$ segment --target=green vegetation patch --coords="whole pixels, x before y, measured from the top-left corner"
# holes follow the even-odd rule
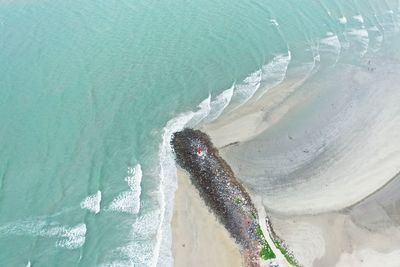
[[[266,241],[265,245],[264,243],[260,252],[260,256],[263,260],[267,260],[276,258],[276,256]]]
[[[267,222],[269,229],[268,233],[271,239],[274,244],[280,251],[284,256],[288,263],[295,267],[300,267],[300,265],[293,255],[288,249],[280,238],[275,233],[272,227],[271,221],[268,218]]]
[[[276,240],[270,235],[275,245],[281,252],[289,263],[293,266],[298,267],[300,266],[297,261],[293,256],[293,255],[289,253],[285,247],[277,240]]]
[[[259,239],[260,239],[262,246],[260,253],[260,257],[264,260],[267,260],[276,258],[276,256],[274,253],[266,240],[264,235],[259,224],[257,224],[256,229],[256,234]]]

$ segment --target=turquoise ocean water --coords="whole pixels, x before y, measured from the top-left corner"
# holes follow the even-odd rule
[[[246,102],[252,97],[278,84],[290,75],[306,79],[324,69],[333,72],[338,61],[358,65],[369,56],[390,45],[391,36],[396,36],[399,26],[400,13],[398,0],[354,0],[206,1],[152,1],[71,1],[7,0],[0,3],[0,266],[171,266],[173,261],[170,249],[170,223],[173,195],[176,185],[174,163],[169,146],[170,135],[185,126],[195,126],[212,120]]]

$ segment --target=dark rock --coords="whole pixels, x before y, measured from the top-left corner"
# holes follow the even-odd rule
[[[176,157],[176,162],[189,173],[192,184],[196,187],[205,203],[229,232],[240,246],[244,256],[246,266],[259,266],[259,254],[261,247],[261,241],[256,234],[256,228],[258,223],[256,210],[248,194],[242,185],[236,178],[232,170],[225,160],[221,158],[217,149],[213,145],[209,137],[204,133],[198,130],[189,129],[174,133],[171,143]],[[198,152],[199,147],[201,152],[199,156]]]

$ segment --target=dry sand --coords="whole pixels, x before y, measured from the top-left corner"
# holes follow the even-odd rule
[[[173,253],[175,266],[180,267],[202,267],[207,266],[224,267],[222,266],[237,267],[242,266],[242,260],[238,246],[223,226],[218,223],[214,215],[207,209],[194,186],[190,184],[189,178],[185,172],[181,170],[178,173],[178,189],[175,196],[175,203],[172,224],[173,246]]]

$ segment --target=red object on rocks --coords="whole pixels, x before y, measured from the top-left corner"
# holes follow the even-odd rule
[[[201,150],[199,146],[198,145],[197,152],[198,156],[202,155],[201,154]]]

